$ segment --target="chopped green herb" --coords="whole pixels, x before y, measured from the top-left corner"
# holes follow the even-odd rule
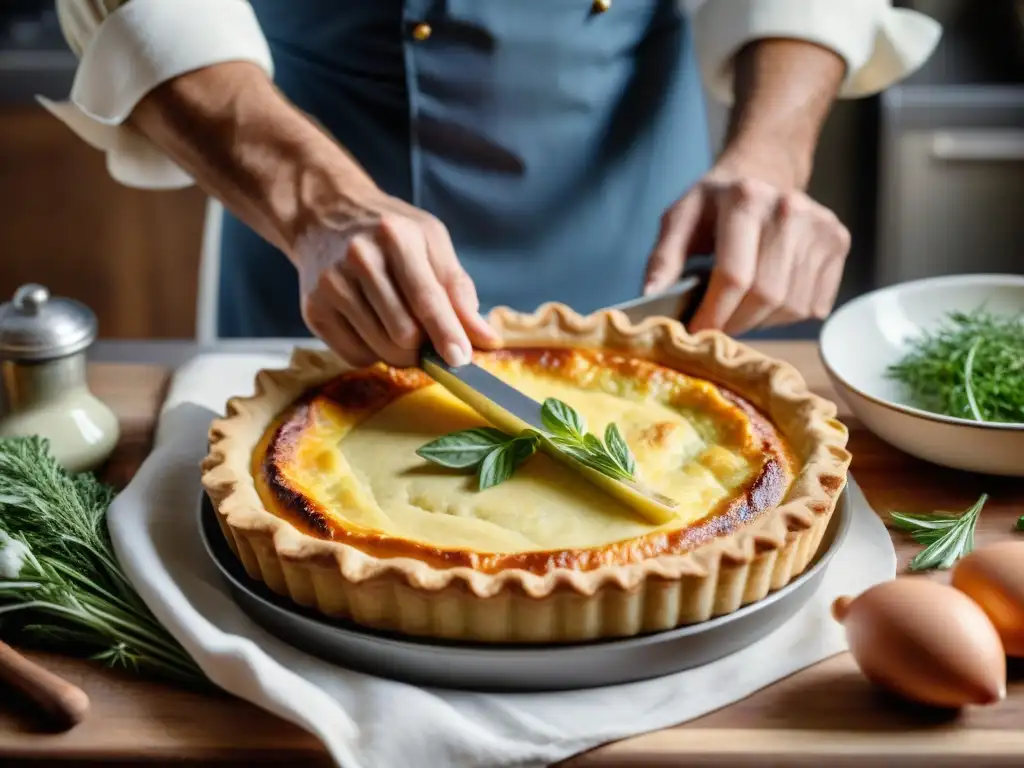
[[[889,377],[900,382],[905,388],[912,404],[935,413],[984,422],[1024,423],[1024,316],[1000,316],[979,309],[969,313],[953,312],[938,327],[913,340],[908,354],[888,370]]]

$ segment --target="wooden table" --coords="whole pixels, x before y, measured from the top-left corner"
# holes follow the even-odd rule
[[[914,707],[874,691],[860,675],[847,654],[816,665],[731,706],[684,725],[608,745],[567,761],[564,768],[595,768],[599,766],[820,766],[862,765],[865,761],[886,766],[1024,766],[1024,664],[1012,667],[1008,699],[995,707],[973,709],[954,715]],[[88,662],[33,653],[50,668],[86,689],[94,705],[88,721],[61,736],[41,733],[33,722],[6,711],[0,712],[0,765],[84,764],[156,765],[188,760],[204,765],[331,765],[318,743],[303,731],[228,695],[200,694],[103,670]],[[992,496],[979,522],[978,545],[1013,536],[1013,523],[1024,511],[1024,485],[1018,480],[987,478],[936,468],[902,454],[867,433],[846,411],[840,414],[851,429],[854,474],[876,510],[964,509],[984,491]],[[110,483],[125,484],[147,453],[155,415],[170,373],[160,366],[101,364],[91,367],[94,390],[118,411],[125,435],[105,474]],[[803,342],[764,342],[758,346],[799,366],[815,392],[834,398],[813,345]],[[902,569],[919,548],[897,532],[894,538]],[[946,578],[937,573],[923,578]]]

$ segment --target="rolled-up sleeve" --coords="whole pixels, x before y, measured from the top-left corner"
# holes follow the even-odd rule
[[[138,102],[156,86],[188,72],[226,61],[249,61],[262,67],[270,76],[274,71],[269,47],[250,4],[245,0],[57,0],[58,17],[69,45],[80,59],[68,100],[57,102],[39,96],[39,101],[83,139],[106,154],[108,170],[114,178],[125,185],[147,188],[178,188],[190,185],[193,179],[145,138],[124,123]]]
[[[846,75],[840,94],[841,98],[855,98],[879,92],[909,75],[923,64],[935,49],[941,35],[941,27],[935,20],[916,11],[893,8],[890,0],[681,0],[682,6],[692,17],[696,50],[707,89],[717,99],[729,104],[733,97],[733,59],[747,43],[766,38],[787,38],[812,42],[834,51],[846,61]]]

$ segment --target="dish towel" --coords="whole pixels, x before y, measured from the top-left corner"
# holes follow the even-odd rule
[[[148,606],[218,686],[305,729],[319,738],[342,768],[544,766],[603,743],[685,722],[737,701],[774,682],[846,649],[842,628],[830,617],[830,604],[839,594],[856,594],[895,575],[896,558],[888,533],[855,488],[854,507],[857,512],[845,544],[832,562],[819,592],[794,618],[760,642],[715,663],[659,679],[609,688],[538,694],[496,694],[420,688],[338,667],[298,650],[265,631],[236,606],[200,541],[197,510],[201,489],[198,466],[206,451],[206,428],[231,395],[252,393],[254,376],[260,368],[285,366],[283,358],[247,355],[214,355],[197,357],[176,373],[158,423],[154,449],[125,490],[115,499],[109,513],[109,526],[120,563]]]

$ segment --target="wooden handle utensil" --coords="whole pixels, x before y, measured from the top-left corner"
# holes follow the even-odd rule
[[[62,730],[68,730],[82,721],[89,710],[89,699],[84,691],[26,658],[5,643],[0,642],[0,679],[36,705],[52,725]]]

